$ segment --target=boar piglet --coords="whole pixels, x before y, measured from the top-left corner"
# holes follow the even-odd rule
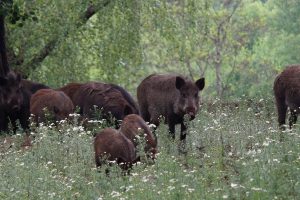
[[[128,139],[132,141],[136,148],[139,143],[138,137],[145,139],[145,143],[144,150],[147,156],[155,160],[155,156],[157,152],[157,141],[153,134],[152,133],[149,127],[143,119],[138,115],[134,114],[131,114],[126,116],[123,120],[120,128],[120,132],[122,132]]]
[[[136,161],[136,151],[133,143],[125,136],[122,133],[115,129],[110,128],[106,128],[96,135],[94,139],[94,145],[95,157],[96,167],[100,167],[104,164],[106,160],[110,161],[114,161],[124,170],[129,170]]]
[[[71,113],[74,111],[74,107],[72,102],[70,99],[64,92],[51,89],[41,89],[36,92],[36,93],[32,95],[30,102],[30,112],[35,116],[35,120],[37,123],[44,122],[45,122],[46,118],[45,113],[45,109],[47,109],[54,118],[54,122],[66,119],[69,115]]]

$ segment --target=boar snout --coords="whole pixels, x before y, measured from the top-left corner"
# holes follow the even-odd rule
[[[193,120],[195,118],[196,114],[196,109],[193,107],[187,107],[186,110],[186,114],[188,114],[190,118],[190,120]]]
[[[156,155],[158,152],[157,148],[152,148],[154,147],[150,148],[150,149],[147,154],[147,157],[153,160],[157,159],[156,158]]]
[[[8,105],[10,106],[12,110],[17,111],[20,109],[21,105],[21,100],[19,99],[12,99],[8,101]]]
[[[20,106],[18,105],[14,105],[13,107],[12,105],[12,110],[16,111],[20,110]]]

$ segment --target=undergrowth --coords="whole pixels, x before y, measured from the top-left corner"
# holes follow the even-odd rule
[[[247,104],[242,104],[238,107],[227,105],[223,106],[217,102],[209,106],[204,105],[198,114],[197,118],[189,123],[186,148],[187,154],[179,154],[179,134],[177,132],[175,141],[170,140],[166,124],[159,126],[156,132],[158,138],[159,152],[156,162],[150,165],[140,163],[133,167],[129,176],[123,176],[118,166],[111,166],[109,177],[104,172],[106,167],[95,169],[93,146],[93,134],[106,126],[100,121],[90,121],[98,126],[98,129],[85,130],[80,124],[74,123],[61,122],[58,126],[51,125],[43,125],[31,131],[32,147],[26,148],[21,146],[24,139],[23,132],[10,136],[2,136],[0,150],[0,199],[173,199],[300,199],[300,145],[299,124],[291,130],[279,132],[276,118],[277,116],[272,104],[270,109],[268,102],[261,101],[263,106],[257,107]]]

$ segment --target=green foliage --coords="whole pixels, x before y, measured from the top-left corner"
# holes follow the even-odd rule
[[[195,79],[205,75],[208,84],[205,90],[205,95],[210,98],[219,95],[224,98],[232,99],[245,95],[250,97],[272,95],[271,89],[275,75],[287,65],[300,62],[298,54],[299,50],[299,33],[298,20],[300,7],[298,1],[272,0],[264,1],[242,0],[223,1],[211,0],[171,0],[159,0],[139,1],[135,0],[121,1],[88,1],[75,0],[70,2],[57,0],[51,1],[40,0],[35,2],[24,0],[15,0],[5,7],[8,14],[6,21],[8,46],[10,61],[12,67],[30,75],[30,79],[47,84],[53,87],[58,87],[68,82],[76,81],[83,82],[90,80],[118,83],[131,91],[135,90],[140,81],[146,76],[155,72],[161,73],[170,72],[181,73]],[[94,9],[93,14],[87,19],[87,13]],[[46,56],[39,57],[46,49]]]
[[[128,78],[123,76],[123,74],[134,69],[141,61],[140,38],[139,25],[140,27],[140,6],[141,2],[137,0],[130,0],[128,1],[116,1],[106,8],[99,14],[95,25],[98,29],[98,33],[97,35],[99,38],[96,44],[97,51],[96,52],[99,60],[98,66],[101,66],[101,75],[94,78],[104,79],[104,81],[117,83]]]
[[[131,176],[123,176],[119,167],[115,166],[110,167],[110,177],[105,176],[105,166],[98,171],[95,167],[93,147],[93,132],[83,130],[83,128],[74,124],[61,123],[59,127],[39,126],[34,133],[33,146],[26,150],[19,147],[23,142],[23,136],[18,134],[11,137],[1,138],[0,149],[1,154],[0,171],[0,199],[68,199],[72,198],[87,199],[118,199],[122,198],[137,199],[267,199],[299,199],[300,193],[298,181],[300,176],[299,149],[300,151],[299,130],[298,124],[293,131],[279,132],[273,108],[267,100],[262,100],[259,109],[255,106],[259,104],[247,105],[244,101],[239,101],[239,108],[232,108],[230,104],[224,106],[218,101],[211,105],[205,104],[197,118],[189,124],[187,139],[187,156],[178,153],[179,136],[178,132],[175,141],[171,141],[168,135],[166,126],[162,124],[157,130],[159,151],[156,162],[152,165],[139,164],[131,169]]]

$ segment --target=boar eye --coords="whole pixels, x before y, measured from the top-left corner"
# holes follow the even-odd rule
[[[182,97],[185,98],[188,96],[184,93],[182,93]]]
[[[194,96],[196,99],[198,97],[198,93],[197,92]]]

